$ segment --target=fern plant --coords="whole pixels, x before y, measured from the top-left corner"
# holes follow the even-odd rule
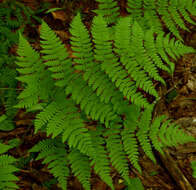
[[[32,24],[31,17],[38,21],[40,20],[29,7],[25,7],[22,3],[16,1],[12,1],[8,0],[0,4],[0,44],[1,42],[0,51],[0,97],[1,95],[0,102],[2,115],[0,115],[0,130],[8,131],[14,129],[14,125],[13,120],[17,112],[17,108],[13,108],[17,101],[16,97],[18,96],[17,84],[17,80],[15,79],[17,75],[15,61],[15,56],[9,53],[11,48],[18,43],[18,30],[24,30],[25,24]]]
[[[159,97],[152,81],[158,81],[165,85],[165,81],[159,74],[159,70],[163,70],[171,74],[175,70],[170,58],[175,60],[184,54],[196,52],[193,48],[185,46],[182,42],[160,32],[156,35],[153,28],[145,28],[140,21],[131,17],[120,18],[116,21],[118,14],[114,14],[115,20],[106,19],[105,15],[111,15],[117,10],[115,1],[99,1],[103,4],[99,7],[98,16],[94,17],[90,31],[83,23],[80,14],[76,15],[70,25],[70,40],[72,55],[69,55],[67,50],[50,27],[43,20],[40,33],[41,43],[41,52],[35,51],[25,38],[20,34],[17,61],[19,75],[17,79],[24,84],[24,89],[18,97],[19,101],[16,107],[39,111],[34,121],[35,132],[41,131],[45,132],[49,138],[40,142],[32,148],[30,152],[39,152],[37,159],[44,159],[43,163],[48,164],[48,169],[57,179],[62,189],[67,189],[67,179],[71,172],[76,176],[86,190],[91,190],[90,177],[93,169],[110,188],[114,190],[111,174],[111,165],[116,170],[129,186],[132,184],[129,175],[129,161],[139,172],[143,172],[139,162],[139,146],[143,149],[146,155],[154,162],[156,162],[152,147],[163,154],[165,146],[175,146],[189,142],[195,142],[194,138],[188,135],[174,123],[164,116],[152,117],[154,104],[149,103],[145,95],[151,96],[156,101]],[[114,28],[112,37],[109,25],[113,23]],[[100,9],[107,9],[111,12],[106,13]]]

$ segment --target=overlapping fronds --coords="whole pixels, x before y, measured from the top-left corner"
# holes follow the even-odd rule
[[[47,99],[48,97],[48,92],[49,91],[45,92],[46,90],[50,90],[53,85],[53,81],[51,80],[50,79],[49,74],[42,63],[39,53],[36,52],[30,45],[25,38],[20,35],[19,38],[19,47],[17,50],[17,54],[18,54],[16,63],[20,68],[16,69],[20,74],[21,75],[15,78],[21,82],[25,83],[25,88],[20,94],[17,98],[21,100],[20,101],[16,106],[16,107],[21,108],[29,108],[33,106],[34,105],[38,104],[40,98],[44,98]],[[46,86],[46,82],[48,83]]]
[[[149,29],[151,28],[157,33],[159,33],[163,31],[162,22],[161,24],[162,20],[166,26],[178,39],[182,40],[182,37],[180,36],[179,29],[180,28],[184,30],[189,31],[189,30],[186,26],[184,20],[190,23],[195,25],[196,23],[191,19],[190,14],[195,15],[196,15],[196,7],[193,1],[191,0],[175,0],[171,1],[165,0],[166,1],[158,0],[128,0],[128,5],[127,10],[131,15],[132,17],[142,24],[142,25],[145,29]]]
[[[109,37],[109,32],[105,22],[101,16],[99,16],[94,18],[92,30],[93,40],[95,44],[95,57],[98,62],[100,62],[102,71],[105,71],[111,80],[119,90],[128,100],[131,99],[133,103],[137,105],[147,107],[148,105],[147,101],[145,100],[139,92],[137,92],[137,88],[134,83],[129,76],[127,72],[120,64],[120,63],[114,53],[113,54],[112,44]]]
[[[192,48],[185,46],[182,42],[160,32],[154,36],[154,29],[141,27],[141,22],[134,21],[133,17],[121,18],[115,27],[115,32],[111,40],[108,24],[101,15],[95,16],[89,32],[78,13],[71,23],[70,27],[72,56],[70,56],[57,36],[46,23],[42,21],[41,36],[42,57],[34,51],[24,38],[20,36],[18,65],[23,68],[18,69],[21,75],[18,79],[27,85],[20,96],[21,102],[27,108],[33,105],[42,105],[42,111],[36,115],[35,123],[35,133],[39,130],[45,131],[52,138],[42,142],[34,147],[33,151],[40,152],[38,159],[43,158],[49,169],[57,178],[62,187],[66,189],[67,178],[69,174],[69,165],[74,174],[82,184],[85,190],[90,190],[91,167],[112,190],[113,188],[111,172],[111,164],[130,186],[129,167],[129,161],[139,172],[143,172],[139,162],[139,145],[145,153],[153,162],[156,162],[152,147],[164,154],[163,148],[189,142],[195,142],[194,138],[188,135],[164,116],[160,116],[152,120],[153,107],[144,97],[143,92],[159,98],[152,81],[155,80],[165,84],[164,79],[159,75],[159,70],[163,70],[173,74],[175,64],[171,62],[170,58],[175,60],[185,53],[195,52]],[[136,0],[135,5],[139,6],[140,1]],[[41,87],[46,87],[43,94]],[[34,98],[29,100],[26,98]]]

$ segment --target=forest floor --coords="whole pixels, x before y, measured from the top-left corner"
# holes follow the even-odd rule
[[[156,88],[159,92],[161,98],[156,107],[154,115],[164,114],[173,119],[178,123],[189,133],[190,133],[196,137],[196,54],[189,54],[176,61],[176,65],[175,72],[173,76],[168,75],[164,73],[162,75],[167,83],[167,87],[164,87],[159,84],[157,84]],[[196,159],[196,143],[188,143],[188,144],[175,148],[165,149],[166,154],[165,158],[156,152],[157,164],[155,164],[150,160],[141,152],[140,163],[143,170],[143,175],[139,174],[135,169],[131,170],[131,176],[138,176],[144,185],[146,190],[192,190],[196,189],[196,180],[192,176],[192,170],[190,166],[190,162]],[[77,1],[43,0],[51,3],[51,8],[58,7],[63,7],[66,11],[62,10],[56,11],[47,14],[43,13],[39,16],[46,21],[49,25],[61,38],[68,48],[70,45],[68,42],[70,36],[68,32],[69,24],[75,14],[79,10],[84,14],[84,21],[87,26],[90,26],[90,22],[95,14],[90,11],[97,7],[97,5],[94,1],[90,0]],[[23,143],[17,148],[10,150],[10,154],[16,157],[22,157],[27,158],[29,155],[28,150],[40,140],[45,137],[45,134],[41,133],[34,134],[34,131],[32,121],[34,115],[24,112],[24,110],[20,110],[15,118],[16,128],[9,132],[0,132],[0,139],[7,141],[13,138],[21,138]],[[16,175],[21,179],[18,183],[21,190],[47,190],[48,188],[41,185],[46,181],[50,181],[52,177],[45,166],[41,164],[41,161],[31,161]],[[39,24],[32,28],[30,25],[26,27],[24,32],[26,36],[35,40],[33,46],[37,49],[39,49]],[[190,26],[191,31],[190,33],[182,31],[181,34],[186,44],[196,48],[196,28]],[[110,190],[96,175],[93,175],[92,179],[92,185],[94,190]],[[69,189],[73,190],[83,189],[75,177],[69,177]],[[40,2],[39,0],[23,0],[21,2],[35,10],[38,6]],[[120,190],[125,189],[124,185],[120,184],[118,174],[114,174],[115,189]],[[121,14],[126,16],[125,5],[125,0],[120,2],[121,10]],[[58,190],[57,185],[52,185],[51,190]]]

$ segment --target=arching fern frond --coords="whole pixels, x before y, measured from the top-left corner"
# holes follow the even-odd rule
[[[181,129],[179,127],[177,124],[173,123],[172,124],[170,120],[166,120],[165,122],[166,117],[162,116],[159,116],[153,121],[149,135],[150,138],[153,146],[154,146],[156,150],[163,154],[162,148],[168,146],[176,146],[179,144],[183,144],[189,142],[196,142],[195,138],[194,137],[187,134]]]
[[[109,37],[109,31],[104,20],[102,16],[98,16],[94,18],[93,23],[92,30],[93,40],[95,44],[95,58],[101,65],[101,69],[107,73],[110,78],[115,84],[115,85],[123,94],[128,100],[130,99],[136,104],[143,107],[147,107],[148,105],[147,101],[145,100],[139,92],[135,92],[137,91],[135,84],[131,79],[126,71],[120,64],[117,57],[113,54],[112,45],[112,44]]]
[[[133,24],[133,22],[131,26],[131,17],[128,17],[120,19],[116,27],[115,38],[115,48],[116,46],[115,52],[119,55],[121,63],[124,65],[128,72],[128,73],[133,79],[136,83],[136,87],[138,88],[138,87],[142,89],[148,93],[156,97],[158,97],[158,95],[149,76],[147,76],[145,72],[141,66],[138,62],[135,56],[130,48],[131,48],[131,27]]]
[[[91,164],[92,166],[93,164],[94,168],[95,171],[106,184],[111,187],[112,190],[114,190],[114,188],[111,175],[110,173],[111,171],[110,163],[108,157],[108,153],[106,149],[104,148],[105,142],[106,144],[104,137],[103,139],[102,134],[104,130],[101,129],[101,127],[96,127],[96,131],[90,131],[91,136],[93,140],[93,145],[95,150],[95,154],[93,157]]]
[[[22,82],[27,84],[27,85],[26,89],[22,92],[18,98],[24,100],[20,103],[18,105],[18,107],[30,107],[33,105],[38,103],[38,99],[39,81],[38,83],[39,78],[37,74],[37,68],[40,68],[40,57],[38,53],[31,47],[25,38],[23,38],[20,34],[19,39],[19,48],[17,49],[17,53],[18,55],[16,64],[23,68],[17,69],[18,71],[22,76],[17,77],[18,80]]]
[[[44,164],[48,164],[48,168],[51,174],[53,174],[55,178],[57,178],[58,181],[60,185],[63,190],[67,190],[67,178],[69,177],[70,173],[68,165],[67,153],[65,147],[65,145],[59,141],[55,139],[47,139],[45,140],[44,140],[35,145],[30,151],[31,152],[39,152],[39,154],[36,160],[43,159],[44,159],[42,163]]]
[[[74,67],[79,70],[86,70],[88,66],[88,65],[92,63],[94,58],[93,57],[92,46],[87,29],[86,28],[83,23],[82,23],[80,14],[78,13],[74,18],[71,23],[70,25],[70,29],[69,30],[72,36],[70,42],[72,46],[71,47],[73,51],[73,55],[75,56],[74,61],[74,62],[78,64]]]
[[[16,63],[20,68],[16,69],[22,76],[16,77],[16,79],[26,84],[26,88],[22,91],[18,97],[18,99],[22,99],[21,100],[15,107],[22,108],[29,108],[33,106],[34,105],[38,104],[40,98],[41,99],[47,99],[48,97],[49,92],[53,86],[53,82],[50,79],[49,73],[48,72],[43,64],[39,54],[32,48],[25,38],[20,35],[19,38],[19,47],[17,51],[18,56],[17,59]],[[46,80],[47,81],[48,82],[47,89],[45,84]],[[45,80],[41,80],[44,78]]]
[[[72,77],[72,72],[73,72],[71,60],[68,58],[68,54],[64,46],[56,35],[44,21],[43,20],[40,34],[41,40],[41,44],[43,56],[42,57],[45,62],[45,66],[46,65],[50,67],[48,68],[52,73],[52,78],[56,80],[55,83],[56,85],[61,87],[67,85],[67,84]]]
[[[138,148],[139,148],[135,133],[136,133],[137,127],[137,122],[139,118],[140,114],[140,110],[137,106],[133,105],[131,105],[129,109],[129,113],[127,114],[126,119],[123,124],[124,124],[124,128],[121,132],[122,139],[123,143],[124,149],[132,165],[141,173],[142,173],[141,168],[138,162],[139,158],[139,153]]]
[[[147,52],[145,48],[144,47],[143,43],[144,37],[144,32],[140,26],[137,22],[134,22],[132,29],[132,35],[131,44],[131,48],[135,55],[136,59],[138,62],[148,74],[150,77],[165,84],[165,81],[160,76],[158,72],[158,70],[154,64],[153,65],[150,57],[149,57]]]
[[[152,115],[152,107],[153,109],[152,105],[151,107],[145,110],[144,111],[141,116],[138,125],[138,131],[136,135],[141,146],[147,156],[155,163],[156,163],[156,160],[152,151],[152,145],[151,147],[149,136],[150,126]]]
[[[106,137],[106,146],[109,152],[109,156],[112,164],[114,167],[121,175],[125,180],[128,184],[129,182],[129,169],[128,164],[125,153],[123,147],[121,139],[120,132],[121,126],[119,125],[112,125],[111,128],[106,131],[104,135]]]
[[[80,15],[78,14],[73,20],[71,25],[70,32],[73,35],[71,39],[72,48],[74,56],[74,62],[79,63],[81,64],[75,66],[75,68],[83,71],[83,79],[88,82],[88,85],[94,90],[92,91],[96,91],[97,96],[99,96],[101,101],[105,103],[107,103],[111,102],[114,106],[114,110],[118,111],[116,112],[122,112],[120,111],[121,107],[123,110],[123,104],[125,107],[125,101],[123,101],[123,94],[118,91],[115,86],[110,80],[108,76],[101,70],[101,66],[100,65],[94,58],[90,37],[86,28],[82,22],[81,19]]]

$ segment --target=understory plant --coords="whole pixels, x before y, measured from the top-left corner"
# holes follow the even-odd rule
[[[14,110],[13,106],[16,104],[17,100],[18,91],[17,86],[17,81],[15,77],[17,76],[15,60],[15,54],[13,56],[14,48],[18,42],[18,30],[23,31],[27,24],[32,24],[32,18],[35,20],[40,21],[40,20],[29,7],[25,7],[22,3],[18,2],[15,0],[8,0],[0,3],[0,44],[1,42],[0,51],[0,104],[1,108],[0,110],[3,114],[0,113],[0,130],[9,131],[15,128],[13,120],[17,112],[16,107]]]
[[[99,9],[95,11],[98,15],[94,17],[90,29],[85,26],[79,12],[70,23],[70,34],[71,54],[46,22],[42,21],[40,36],[41,50],[36,52],[22,34],[19,35],[18,54],[16,63],[18,66],[17,70],[20,75],[16,78],[24,85],[24,89],[18,96],[19,103],[15,107],[36,111],[36,117],[34,121],[35,134],[39,131],[45,132],[48,138],[41,141],[29,151],[38,153],[37,159],[43,159],[43,163],[47,165],[49,170],[57,180],[62,189],[66,190],[68,177],[72,174],[77,177],[85,190],[91,190],[91,173],[95,172],[112,190],[114,186],[111,171],[116,170],[129,187],[132,183],[129,173],[132,166],[142,173],[142,169],[139,162],[139,148],[141,147],[146,155],[156,164],[156,159],[153,153],[153,148],[164,155],[164,147],[175,146],[189,142],[195,142],[194,138],[185,133],[177,124],[163,115],[153,117],[154,106],[160,97],[154,85],[155,81],[165,85],[165,81],[158,71],[163,71],[173,75],[175,60],[187,53],[195,53],[194,49],[183,44],[181,38],[168,20],[169,16],[177,16],[181,13],[188,22],[189,17],[185,17],[186,11],[194,14],[195,3],[192,2],[191,7],[182,3],[185,1],[173,1],[174,3],[165,2],[162,10],[163,1],[128,1],[128,10],[131,14],[125,17],[120,17],[117,2],[113,0],[99,0]],[[164,21],[172,33],[164,34],[160,21]],[[179,10],[174,8],[178,2],[181,7]],[[176,18],[175,24],[179,24],[182,19]],[[151,17],[157,22],[150,23]],[[178,11],[175,15],[172,11]],[[147,23],[144,19],[149,19]]]

